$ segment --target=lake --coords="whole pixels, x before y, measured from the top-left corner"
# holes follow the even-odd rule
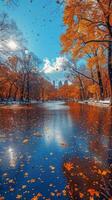
[[[59,199],[63,200],[76,199],[107,199],[111,198],[111,178],[110,169],[112,165],[111,151],[112,119],[112,108],[104,108],[74,103],[70,103],[67,105],[63,102],[44,102],[46,103],[41,103],[29,105],[18,105],[0,106],[0,193],[1,199],[12,200],[20,199],[24,200],[51,199]]]

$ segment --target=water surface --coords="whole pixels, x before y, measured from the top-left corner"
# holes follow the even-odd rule
[[[24,199],[29,200],[36,196],[40,199],[56,199],[67,200],[72,199],[74,194],[73,190],[70,194],[70,185],[72,179],[72,188],[75,181],[70,176],[73,165],[70,170],[63,163],[76,163],[81,166],[83,165],[91,171],[91,162],[95,162],[96,165],[100,166],[101,170],[110,169],[111,163],[111,146],[112,124],[112,112],[111,108],[101,108],[87,105],[75,104],[66,105],[60,102],[48,102],[50,103],[45,103],[29,105],[23,105],[1,106],[0,109],[0,196],[7,200]],[[110,189],[108,184],[110,180],[110,172],[105,180],[107,193],[105,197],[96,195],[95,199],[106,199],[110,198]],[[94,189],[99,192],[101,187],[95,184]],[[85,190],[89,191],[83,185],[83,194],[85,194]],[[77,182],[82,188],[82,184],[81,180]],[[67,168],[70,173],[69,177],[67,177],[68,173],[66,172]],[[75,199],[79,199],[76,193]],[[91,179],[91,173],[88,178]]]

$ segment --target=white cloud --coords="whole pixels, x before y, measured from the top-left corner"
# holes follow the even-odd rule
[[[47,74],[53,73],[56,72],[60,72],[64,70],[62,69],[66,69],[67,65],[69,62],[67,58],[65,57],[58,57],[54,60],[56,61],[50,61],[48,58],[44,59],[44,66],[42,70],[42,72],[46,73]]]
[[[57,69],[55,70],[61,71],[65,69],[66,68],[69,61],[68,60],[66,57],[57,57],[54,63],[53,63],[55,68]]]
[[[44,66],[42,70],[44,73],[51,73],[55,71],[55,70],[51,64],[50,60],[47,58],[45,59],[44,60]]]

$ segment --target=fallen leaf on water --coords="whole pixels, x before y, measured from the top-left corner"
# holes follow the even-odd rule
[[[22,185],[22,189],[25,189],[26,187],[26,185]]]
[[[10,188],[9,191],[12,192],[14,191],[14,188]]]
[[[4,178],[5,177],[9,175],[6,173],[3,174]]]
[[[87,191],[89,192],[91,196],[97,195],[95,196],[99,197],[99,192],[94,189],[88,189]]]
[[[51,170],[55,170],[55,167],[51,165],[49,166]]]
[[[84,196],[84,194],[80,192],[79,194],[80,198],[83,198]]]
[[[39,193],[30,200],[38,200],[40,196],[41,197],[43,196],[41,195],[43,194]]]
[[[28,177],[28,173],[26,171],[24,174],[24,177]]]
[[[55,196],[55,193],[53,192],[50,193],[51,196]]]
[[[38,137],[42,137],[42,136],[39,132],[35,132],[34,134],[33,132],[33,135]]]
[[[22,195],[18,194],[16,197],[16,199],[21,199],[22,197]]]
[[[10,178],[9,183],[15,183],[13,179],[11,179]]]
[[[51,184],[49,184],[50,187],[54,187],[53,186],[52,182]]]
[[[27,181],[29,183],[35,183],[36,181],[36,179],[32,179]]]
[[[23,142],[23,144],[26,144],[30,141],[28,139],[24,139]]]
[[[60,143],[60,145],[64,147],[68,147],[68,144],[66,143]]]
[[[101,171],[102,170],[98,169],[98,174],[102,174],[100,175],[105,176],[109,173],[110,173],[109,170],[105,170]]]
[[[67,195],[66,190],[63,190],[62,192],[64,197],[65,196]]]
[[[66,170],[71,171],[73,168],[73,164],[70,162],[66,162],[68,163],[64,163],[64,166]]]

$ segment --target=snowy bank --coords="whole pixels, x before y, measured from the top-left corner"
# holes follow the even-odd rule
[[[91,105],[103,107],[109,107],[110,105],[110,99],[100,100],[88,99],[90,100],[78,101],[78,103]]]

